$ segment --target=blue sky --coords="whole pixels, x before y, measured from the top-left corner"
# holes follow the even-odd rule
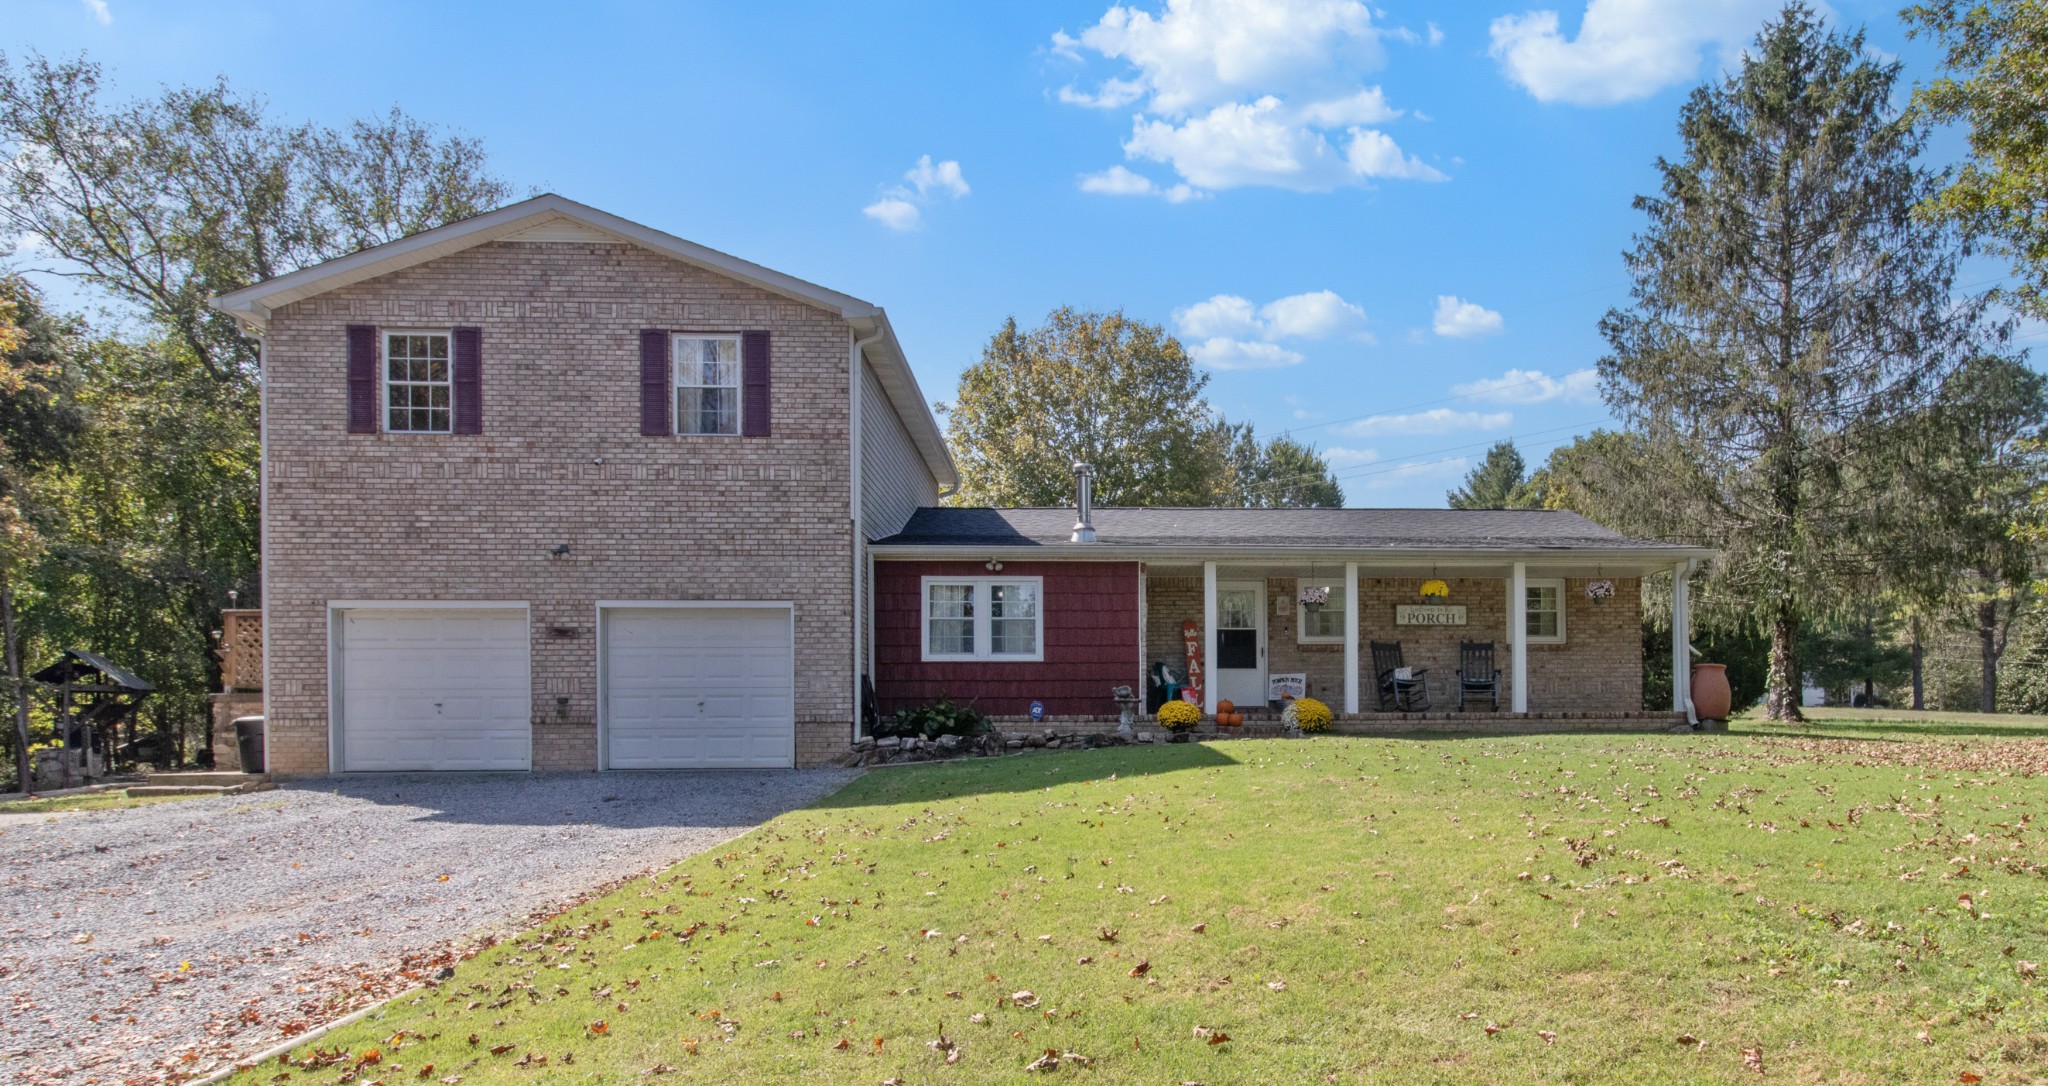
[[[1554,446],[1607,420],[1588,371],[1604,350],[1596,321],[1627,296],[1621,254],[1643,222],[1630,200],[1655,188],[1655,157],[1677,154],[1676,115],[1687,89],[1718,71],[1776,8],[1774,0],[1494,0],[1369,5],[1353,0],[1160,0],[1004,3],[498,3],[11,0],[0,50],[92,55],[128,94],[225,75],[240,90],[267,95],[280,117],[336,123],[393,106],[485,141],[501,174],[887,306],[929,398],[943,400],[1005,316],[1032,325],[1056,305],[1122,310],[1179,333],[1213,375],[1208,397],[1230,417],[1328,449],[1351,505],[1436,505],[1492,441],[1514,436],[1534,464]],[[1904,61],[1909,83],[1933,74],[1931,50],[1906,36],[1893,3],[1832,2],[1834,18],[1867,27],[1872,47]],[[2006,269],[1978,262],[1960,280],[1980,290]],[[1960,140],[1944,133],[1934,153],[1954,156]]]

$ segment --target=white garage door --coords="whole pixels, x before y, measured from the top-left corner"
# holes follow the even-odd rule
[[[680,608],[614,607],[605,610],[602,685],[605,698],[608,766],[615,769],[789,767],[794,757],[792,617],[788,607]]]
[[[337,611],[340,763],[343,771],[452,770],[527,770],[531,763],[528,617],[524,608],[462,609],[351,609]]]

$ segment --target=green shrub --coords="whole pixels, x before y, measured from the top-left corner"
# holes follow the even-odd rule
[[[899,709],[892,718],[884,718],[877,729],[880,737],[910,737],[933,738],[944,735],[977,736],[988,732],[988,717],[971,706],[958,704],[948,699],[940,699],[917,707]]]

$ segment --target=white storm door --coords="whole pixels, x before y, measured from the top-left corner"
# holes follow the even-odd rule
[[[1216,685],[1218,701],[1229,700],[1240,707],[1261,708],[1267,704],[1266,637],[1263,581],[1240,582],[1224,581],[1217,585],[1217,657],[1211,678]]]
[[[337,669],[339,767],[343,772],[430,770],[528,770],[531,765],[530,625],[525,607],[474,608],[337,608],[333,630],[338,638]]]
[[[794,765],[794,677],[791,608],[778,604],[765,606],[705,607],[609,606],[603,612],[602,685],[608,769],[713,768],[784,768]]]

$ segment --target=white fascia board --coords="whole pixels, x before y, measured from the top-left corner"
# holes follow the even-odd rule
[[[548,221],[568,219],[680,261],[754,285],[765,290],[836,313],[849,321],[881,313],[873,304],[688,241],[553,194],[547,194],[302,269],[214,298],[211,305],[261,331],[267,324],[269,314],[280,306],[515,234]]]
[[[863,350],[895,412],[904,424],[926,465],[944,493],[958,487],[960,479],[949,449],[929,404],[924,397],[885,312],[877,306],[871,315],[849,318],[857,335],[863,338],[879,335],[875,342],[868,344]]]

